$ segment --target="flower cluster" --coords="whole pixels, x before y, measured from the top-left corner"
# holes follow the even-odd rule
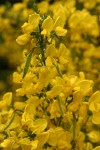
[[[0,102],[0,149],[21,150],[89,150],[99,150],[100,148],[100,91],[93,92],[93,81],[86,79],[83,72],[79,72],[78,76],[74,75],[70,73],[69,67],[73,66],[72,60],[70,56],[70,49],[75,51],[79,49],[78,44],[85,46],[84,45],[85,40],[83,37],[89,35],[94,37],[98,37],[98,27],[95,16],[92,21],[91,16],[86,10],[80,11],[76,11],[74,8],[75,2],[63,1],[64,6],[60,1],[56,3],[52,4],[50,8],[48,8],[49,3],[44,1],[40,3],[39,2],[39,6],[34,4],[34,13],[28,16],[28,20],[22,25],[22,29],[23,33],[16,39],[17,43],[26,47],[23,54],[25,59],[24,63],[21,64],[17,71],[13,73],[13,81],[19,86],[16,90],[16,96],[11,92],[6,93],[3,97]],[[73,39],[73,35],[77,33],[79,30],[79,38]],[[68,42],[68,38],[69,39],[74,42],[71,45],[67,46]],[[89,24],[86,19],[89,17],[93,25]],[[86,24],[91,26],[88,30],[83,23],[88,23]],[[30,3],[28,3],[32,1],[27,1],[29,7],[31,7]],[[44,3],[45,9],[42,9],[41,7]],[[95,23],[96,28],[94,29],[92,28]],[[76,16],[80,18],[75,20],[75,19]],[[90,33],[89,29],[92,29],[92,32]],[[86,57],[88,55],[85,51]],[[70,12],[69,8],[72,8]],[[86,44],[90,46],[88,42]],[[75,32],[77,25],[78,27]],[[59,10],[57,9],[59,5]],[[39,11],[38,7],[41,9]]]
[[[99,44],[100,42],[99,15],[99,0],[63,0],[54,0],[52,1],[48,0],[44,0],[35,4],[35,1],[31,0],[25,0],[21,3],[12,4],[13,6],[8,3],[0,6],[0,57],[5,58],[8,62],[8,66],[12,69],[11,73],[14,68],[21,63],[22,50],[23,48],[18,45],[15,40],[19,34],[23,33],[19,30],[21,25],[24,33],[18,38],[24,38],[24,40],[20,41],[22,46],[26,42],[28,46],[25,47],[31,50],[30,43],[31,40],[31,44],[35,45],[35,37],[33,41],[30,33],[34,28],[38,22],[39,18],[35,16],[37,21],[32,23],[31,16],[27,23],[28,16],[35,12],[41,15],[45,14],[46,21],[43,24],[41,34],[48,37],[50,36],[50,32],[52,32],[52,37],[54,32],[55,32],[57,36],[61,36],[59,38],[66,46],[69,50],[70,56],[70,61],[67,67],[68,71],[67,70],[68,74],[73,74],[78,75],[79,72],[82,71],[84,72],[87,79],[92,79],[95,83],[94,88],[95,90],[100,89],[100,73],[99,75],[100,69],[99,65],[100,59],[100,48]],[[0,77],[0,92],[3,91],[12,84],[11,80],[9,76],[9,71],[6,73],[4,72],[3,74],[7,74],[7,78],[2,82]],[[62,37],[65,33],[67,36]],[[48,27],[46,26],[48,22]]]

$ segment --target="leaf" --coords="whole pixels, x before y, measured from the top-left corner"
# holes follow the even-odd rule
[[[76,118],[74,112],[73,114],[73,141],[75,139],[76,133]]]
[[[11,119],[9,120],[8,120],[7,124],[4,129],[4,131],[11,125],[13,121],[15,116],[15,111],[12,115]]]
[[[23,71],[22,79],[23,78],[24,78],[27,73],[30,63],[32,56],[33,50],[31,50],[29,54],[27,56],[25,64]]]

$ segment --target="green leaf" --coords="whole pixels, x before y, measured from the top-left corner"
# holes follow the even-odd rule
[[[33,7],[34,11],[38,14],[39,14],[39,11],[37,6],[37,2],[38,1],[34,0]]]
[[[57,100],[60,111],[61,115],[64,116],[64,112],[60,102],[59,96],[58,95]]]
[[[8,120],[6,127],[5,126],[4,131],[11,125],[13,121],[15,116],[15,111],[12,115],[11,120]]]
[[[76,118],[74,112],[73,114],[73,141],[75,139],[76,133]]]
[[[31,50],[27,56],[25,64],[23,71],[22,79],[23,78],[24,78],[27,73],[30,63],[32,56],[33,50]]]
[[[57,63],[57,66],[55,63],[54,66],[55,66],[59,76],[62,78],[62,73],[59,68]]]

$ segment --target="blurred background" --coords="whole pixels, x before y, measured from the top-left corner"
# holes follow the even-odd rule
[[[13,15],[13,6],[15,3],[22,2],[21,0],[0,0],[0,95],[4,94],[7,91],[11,91],[12,89],[12,74],[16,69],[17,65],[21,64],[20,63],[21,56],[22,54],[21,49],[18,45],[15,40],[19,34],[17,31],[18,27],[20,30],[20,24],[21,23],[17,24],[17,15]],[[17,13],[18,15],[18,12]]]
[[[22,2],[22,0],[0,0],[0,4],[4,4],[8,2],[11,2],[9,3],[13,4],[17,2]]]

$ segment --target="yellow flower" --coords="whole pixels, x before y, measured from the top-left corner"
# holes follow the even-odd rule
[[[51,44],[47,47],[45,55],[47,58],[48,56],[51,57],[57,56],[56,55],[57,50],[53,44]]]
[[[63,28],[64,24],[62,24],[62,20],[59,16],[54,23],[53,19],[49,16],[43,21],[42,26],[43,29],[41,33],[42,34],[46,36],[50,36],[50,32],[52,31],[56,31],[54,32],[59,36],[65,36],[67,34],[67,30]]]
[[[9,92],[5,94],[4,93],[3,100],[4,101],[8,104],[6,105],[10,105],[12,101],[12,92]]]
[[[16,40],[16,41],[19,45],[23,45],[27,44],[31,37],[30,33],[34,31],[34,29],[38,26],[40,19],[40,15],[35,13],[31,15],[29,15],[28,22],[25,22],[22,27],[24,34],[19,36]]]
[[[12,9],[14,9],[12,10],[16,12],[15,13],[19,11],[24,9],[25,8],[25,4],[23,3],[18,3],[14,4]]]
[[[99,34],[99,28],[97,20],[97,17],[93,15],[89,15],[91,14],[85,9],[81,10],[80,12],[80,10],[76,10],[71,16],[69,20],[69,25],[71,29],[72,33],[72,36],[75,36],[75,33],[78,37],[79,35],[78,40],[81,40],[81,34],[87,34],[87,33],[92,36],[97,37]],[[76,37],[72,37],[75,39],[76,39]],[[90,20],[90,22],[87,21]],[[95,25],[95,29],[94,27]]]
[[[22,75],[17,72],[14,72],[13,75],[13,82],[16,83],[21,83],[22,79]]]
[[[93,94],[90,98],[89,101],[89,110],[93,111],[91,112],[99,111],[100,109],[100,92],[98,91],[97,91],[94,93]]]
[[[43,132],[37,135],[35,139],[36,140],[38,141],[38,149],[43,147],[44,145],[47,141],[49,137],[49,135],[48,130],[47,132]]]
[[[34,101],[30,100],[32,101],[28,101],[25,108],[24,112],[22,116],[22,122],[23,126],[25,123],[26,125],[28,121],[29,121],[33,122],[31,121],[33,120],[36,113],[36,109],[34,105]],[[30,126],[30,125],[29,124],[29,126]]]
[[[10,137],[6,139],[1,143],[1,147],[5,149],[9,149],[12,150],[20,148],[19,147],[19,146],[16,141],[13,137]]]
[[[3,98],[0,102],[0,109],[3,109],[1,108],[6,109],[7,109],[8,105],[9,107],[12,101],[12,92],[7,92],[9,93],[4,94]]]
[[[0,31],[2,31],[0,35],[1,38],[0,47],[2,43],[3,51],[1,48],[1,55],[4,54],[7,49],[9,50],[9,41],[12,41],[12,35],[19,32],[17,26],[25,20],[30,13],[27,23],[26,21],[22,26],[23,33],[15,40],[21,45],[27,44],[26,51],[24,54],[24,61],[26,58],[26,64],[24,70],[23,68],[24,62],[18,68],[18,73],[14,71],[13,80],[15,83],[19,83],[20,88],[16,90],[17,94],[14,94],[14,100],[12,100],[12,94],[10,91],[4,95],[0,102],[0,148],[6,150],[10,149],[11,150],[17,149],[28,150],[70,150],[74,149],[78,150],[99,150],[100,146],[96,146],[100,143],[100,133],[99,129],[100,123],[100,92],[98,91],[93,94],[93,80],[86,80],[83,72],[87,71],[86,77],[92,78],[97,77],[99,70],[99,49],[98,43],[99,31],[98,16],[95,14],[99,9],[98,4],[100,0],[77,0],[79,3],[74,0],[55,0],[51,5],[51,0],[43,1],[36,5],[32,3],[32,0],[23,0],[23,3],[14,4],[11,11],[3,6],[0,10]],[[31,50],[32,57],[31,60],[27,59],[25,55]],[[27,67],[26,76],[22,79],[22,71],[24,72]],[[79,77],[69,74],[77,74],[79,69],[84,70],[79,73]],[[13,34],[6,36],[6,30]],[[68,28],[68,36],[64,37],[58,37],[67,35],[67,26]],[[11,56],[4,55],[10,58],[13,54],[12,50]],[[81,5],[76,4],[83,4],[81,9],[79,8]],[[88,8],[93,10],[87,10],[83,8]],[[16,32],[13,31],[15,27],[16,25]],[[13,42],[10,47],[14,47]],[[40,14],[35,13],[37,10]],[[94,11],[95,13],[90,13],[90,12]],[[91,1],[91,5],[89,6],[90,1]],[[16,48],[18,49],[18,44]],[[6,12],[9,10],[9,13]]]
[[[50,56],[48,56],[45,62],[47,67],[52,67],[53,66],[52,61]]]
[[[55,85],[51,90],[46,92],[46,95],[50,98],[52,99],[53,98],[56,96],[58,96],[61,92],[63,88],[63,86],[61,85]]]
[[[43,21],[42,25],[43,31],[42,30],[41,34],[50,36],[50,32],[52,31],[53,27],[53,19],[49,16]]]
[[[33,124],[30,128],[31,131],[35,134],[39,134],[45,130],[47,126],[47,120],[43,119],[38,119],[34,121],[33,120]]]
[[[63,27],[57,26],[59,27],[56,27],[55,31],[58,36],[65,36],[67,34],[67,30],[62,28]]]
[[[32,147],[31,150],[36,150],[36,149],[38,146],[38,140],[35,140],[31,142]]]
[[[16,109],[19,110],[23,110],[25,106],[25,103],[23,102],[15,102],[14,105],[15,111]]]
[[[57,58],[59,59],[59,63],[63,65],[68,64],[69,60],[69,51],[63,43],[60,43],[60,46],[58,51],[57,52]]]
[[[68,110],[74,112],[78,110],[82,102],[82,96],[81,92],[77,91],[75,92],[74,92],[73,96],[73,100],[68,106]]]
[[[50,112],[50,118],[52,119],[58,117],[60,117],[60,111],[58,105],[57,100],[54,100],[52,104],[51,103]]]
[[[48,68],[46,67],[41,67],[39,73],[39,83],[43,86],[41,87],[46,87],[49,83],[51,76],[51,74]],[[37,86],[37,88],[38,88],[38,87]]]
[[[30,35],[25,33],[25,34],[19,36],[16,40],[16,41],[19,45],[23,45],[27,44],[30,39]]]
[[[93,93],[94,94],[90,97],[89,102],[92,103],[90,102],[94,101],[99,103],[100,101],[100,91],[95,91],[97,92]]]
[[[93,146],[92,143],[88,142],[86,143],[84,143],[84,149],[89,150],[93,150]]]
[[[41,14],[42,14],[46,13],[49,8],[49,5],[47,1],[43,1],[39,3],[38,4],[38,8]]]
[[[60,127],[55,128],[55,133],[57,137],[57,147],[58,149],[71,149],[71,144],[70,143],[71,142],[71,134],[68,133],[69,133],[64,131],[63,128]],[[69,135],[69,137],[68,136]],[[67,134],[68,134],[68,135]],[[69,139],[68,139],[69,138]]]
[[[35,13],[31,15],[29,15],[28,22],[25,22],[22,27],[23,31],[23,32],[28,34],[34,31],[34,29],[38,26],[40,19],[40,15]]]
[[[95,124],[100,124],[100,116],[99,118],[100,114],[100,92],[98,91],[96,92],[90,97],[89,102],[89,110],[92,111],[93,114],[92,118],[92,122]]]
[[[92,120],[93,123],[99,125],[100,125],[100,110],[98,111],[93,113]]]
[[[92,130],[89,134],[88,132],[88,136],[91,142],[92,141],[94,143],[100,142],[100,132],[95,130]]]
[[[60,1],[56,3],[51,7],[53,7],[52,12],[53,10],[53,18],[56,20],[60,15],[61,20],[62,18],[62,22],[64,25],[67,18],[67,12],[71,11],[70,10],[70,7],[68,11],[66,8],[66,7],[65,3],[66,4],[65,2],[63,6],[62,3]],[[68,2],[67,6],[71,5],[70,4],[70,2]]]
[[[94,150],[100,150],[100,146],[98,146],[93,149]]]
[[[78,146],[75,146],[79,148],[77,149],[82,149],[84,145],[85,135],[83,132],[79,131],[75,140],[76,140],[76,145]]]
[[[81,93],[82,91],[83,96],[87,95],[91,92],[93,85],[93,81],[91,80],[78,80],[80,81],[76,82],[75,86],[80,88]]]
[[[88,106],[88,102],[82,102],[82,103],[79,109],[79,116],[83,118],[84,120],[86,118],[87,114]]]
[[[30,139],[26,138],[23,138],[19,140],[19,143],[22,149],[23,150],[30,150],[32,146],[31,143]]]
[[[51,127],[48,131],[49,133],[49,137],[47,143],[52,146],[56,146],[57,142],[57,135],[56,137],[55,132]]]

